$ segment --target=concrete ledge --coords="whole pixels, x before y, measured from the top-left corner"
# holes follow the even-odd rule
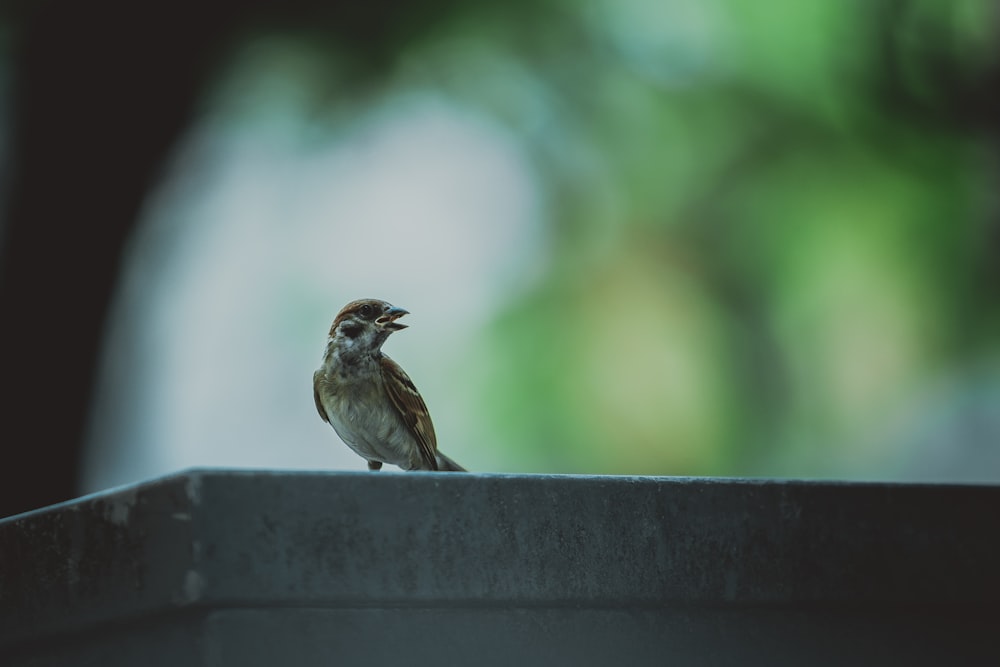
[[[994,638],[1000,615],[1000,487],[815,483],[710,479],[195,470],[0,520],[0,664],[59,664],[321,665],[338,664],[562,664],[661,664],[670,656],[691,664],[764,660],[767,664],[936,663],[964,658],[1000,660],[1000,641]]]

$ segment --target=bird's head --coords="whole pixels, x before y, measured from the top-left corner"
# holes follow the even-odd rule
[[[385,301],[374,299],[360,299],[347,304],[338,314],[334,320],[329,333],[330,341],[347,350],[358,352],[375,351],[379,349],[391,333],[407,327],[396,320],[409,313],[404,309],[393,306]]]

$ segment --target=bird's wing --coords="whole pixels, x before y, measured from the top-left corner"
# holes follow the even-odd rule
[[[382,356],[380,364],[387,392],[392,402],[418,444],[422,458],[430,470],[438,470],[435,453],[437,448],[435,432],[426,405],[412,382],[402,368],[387,356]]]
[[[314,401],[318,412],[323,421],[329,423],[329,419],[320,397],[318,389],[318,385],[320,380],[320,375],[321,371],[317,370],[314,374]]]

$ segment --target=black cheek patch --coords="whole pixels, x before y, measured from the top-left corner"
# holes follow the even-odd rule
[[[341,326],[341,330],[343,334],[349,338],[355,338],[360,335],[362,329],[361,325],[353,324],[348,325],[346,324]]]

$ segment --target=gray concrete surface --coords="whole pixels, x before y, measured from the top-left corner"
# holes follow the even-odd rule
[[[901,664],[1000,664],[1000,487],[854,484],[667,478],[363,473],[327,473],[196,470],[88,497],[0,521],[0,665],[311,665]]]

